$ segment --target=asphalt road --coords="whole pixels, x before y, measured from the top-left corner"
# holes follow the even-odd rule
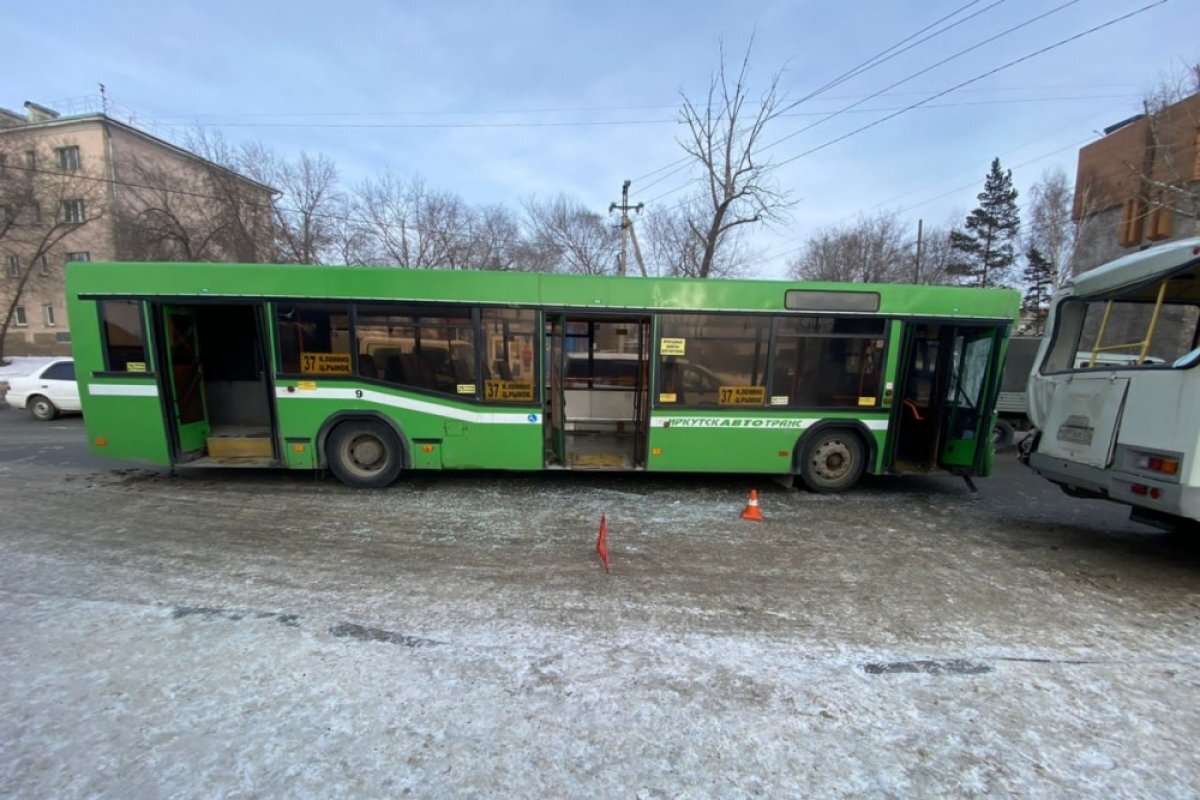
[[[1194,744],[1199,714],[1200,557],[1193,542],[1131,524],[1120,506],[1070,499],[1008,458],[972,497],[961,480],[944,477],[872,478],[845,496],[814,495],[747,476],[447,473],[408,475],[387,491],[359,492],[311,474],[217,470],[171,473],[90,457],[78,417],[45,423],[0,409],[0,793],[23,797],[290,796],[899,796],[1196,796],[1200,775]],[[600,514],[606,514],[614,571],[600,569],[594,548]],[[739,514],[749,488],[759,489],[766,522],[744,522]]]

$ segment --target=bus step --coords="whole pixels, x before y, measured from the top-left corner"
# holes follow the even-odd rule
[[[246,435],[218,434],[210,435],[207,439],[207,452],[210,457],[215,459],[248,458],[257,459],[274,457],[273,445],[268,433]]]

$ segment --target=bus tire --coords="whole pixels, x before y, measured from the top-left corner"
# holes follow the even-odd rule
[[[1006,452],[1012,448],[1015,440],[1015,434],[1013,426],[1007,421],[998,417],[992,429],[992,443],[996,452]]]
[[[865,468],[867,450],[860,436],[855,432],[842,428],[828,428],[820,431],[806,443],[799,464],[799,473],[806,486],[813,491],[823,493],[839,492],[850,488],[859,480]]]
[[[39,395],[32,395],[27,402],[27,407],[36,418],[40,420],[47,421],[55,419],[59,413],[57,407],[46,397]]]
[[[403,468],[403,457],[400,443],[393,431],[383,423],[370,420],[351,420],[337,425],[326,439],[326,455],[329,468],[342,483],[354,488],[383,488],[394,482]]]

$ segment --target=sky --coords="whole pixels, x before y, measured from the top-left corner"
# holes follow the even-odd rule
[[[38,66],[10,71],[0,91],[0,106],[20,111],[26,99],[69,111],[93,107],[102,82],[115,117],[170,137],[197,125],[216,128],[231,142],[261,141],[286,156],[320,152],[334,159],[348,187],[386,168],[477,204],[501,203],[517,209],[523,199],[567,193],[603,214],[631,178],[631,200],[659,210],[679,204],[688,190],[688,171],[670,173],[681,157],[680,96],[702,98],[723,51],[733,68],[749,48],[754,98],[776,73],[786,101],[799,101],[851,72],[852,76],[799,103],[767,128],[765,157],[781,165],[774,177],[794,202],[788,222],[754,232],[757,277],[781,277],[812,231],[887,209],[930,226],[957,223],[974,204],[992,158],[1011,170],[1023,201],[1046,169],[1060,166],[1073,180],[1078,148],[1100,136],[1103,128],[1138,112],[1143,95],[1168,73],[1200,60],[1200,4],[1192,0],[901,0],[686,2],[587,4],[575,2],[407,2],[378,0],[170,3],[57,0],[53,15],[34,2],[7,7],[2,24],[11,63]],[[1133,16],[1086,35],[1085,31],[1129,14]]]

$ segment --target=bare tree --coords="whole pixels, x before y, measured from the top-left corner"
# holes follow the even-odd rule
[[[128,260],[223,261],[250,263],[275,260],[271,195],[268,187],[254,182],[236,171],[238,154],[223,138],[200,130],[188,140],[194,154],[129,151],[114,161],[113,170],[119,190],[114,208],[117,258]]]
[[[949,271],[955,255],[952,245],[953,220],[941,226],[926,227],[923,232],[919,261],[914,253],[914,265],[912,281],[919,284],[932,285],[953,284],[956,278]],[[954,219],[961,218],[962,214],[957,212],[952,215]]]
[[[784,221],[791,203],[786,193],[775,186],[772,179],[776,166],[762,154],[764,133],[768,125],[782,113],[783,99],[779,91],[780,73],[775,73],[755,105],[750,97],[749,76],[752,41],[736,72],[728,72],[723,46],[717,73],[712,77],[704,101],[699,105],[684,94],[679,119],[688,129],[680,144],[700,168],[699,189],[693,209],[703,208],[704,214],[685,215],[689,232],[697,241],[700,251],[696,277],[709,278],[719,258],[719,250],[729,242],[731,234],[744,226]]]
[[[810,236],[801,255],[789,264],[789,274],[798,279],[834,281],[882,283],[912,281],[914,274],[913,253],[906,226],[895,212],[881,212],[873,216],[860,215],[855,221],[842,225],[834,225],[820,229]]]
[[[11,261],[5,265],[0,290],[4,318],[0,321],[0,361],[4,355],[7,336],[28,291],[50,277],[45,266],[50,255],[59,255],[59,246],[69,243],[71,235],[95,226],[106,213],[106,183],[89,162],[62,163],[55,159],[55,146],[51,144],[38,149],[27,143],[10,140],[0,143],[0,246]]]
[[[1149,228],[1156,228],[1159,221],[1172,216],[1180,218],[1183,235],[1200,235],[1200,176],[1197,172],[1197,133],[1200,129],[1200,63],[1187,65],[1163,78],[1149,94],[1144,102],[1148,133],[1145,156],[1140,164],[1128,164],[1139,176],[1141,187],[1141,206],[1150,222]],[[1148,236],[1156,237],[1163,231],[1147,230]]]
[[[241,171],[260,182],[278,189],[282,194],[273,205],[273,215],[276,257],[279,261],[295,263],[324,263],[339,259],[339,223],[336,216],[344,207],[336,165],[327,155],[302,152],[294,162],[281,158],[260,142],[243,146],[238,156]]]
[[[1076,231],[1072,218],[1072,207],[1074,192],[1068,177],[1060,167],[1046,169],[1039,181],[1031,189],[1031,201],[1027,211],[1029,219],[1025,245],[1027,251],[1035,250],[1048,265],[1050,272],[1050,290],[1060,285],[1069,275],[1069,266],[1073,255]]]
[[[744,273],[748,268],[751,255],[739,230],[728,231],[722,238],[721,245],[705,268],[705,248],[702,239],[694,234],[696,216],[690,206],[651,212],[651,213],[642,218],[640,239],[645,243],[644,253],[649,263],[649,271],[656,276],[702,278],[733,277]]]
[[[615,265],[620,243],[618,230],[607,223],[600,214],[590,209],[577,199],[562,194],[543,200],[531,197],[523,201],[529,244],[538,254],[538,265],[547,271],[552,271],[589,275],[611,274],[615,272]]]

